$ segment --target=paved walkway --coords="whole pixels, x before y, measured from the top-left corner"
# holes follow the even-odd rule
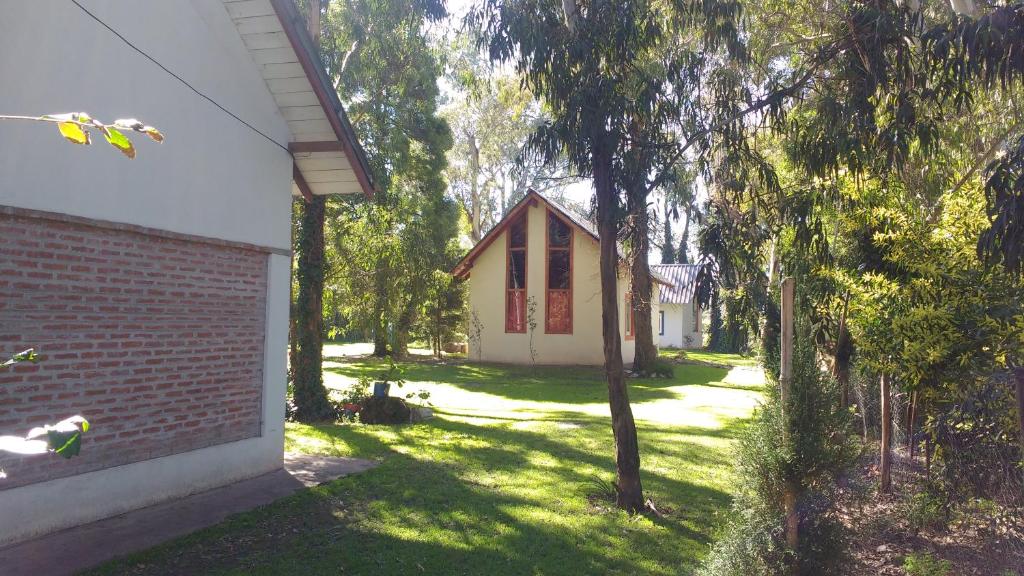
[[[0,549],[0,574],[7,576],[60,576],[71,575],[117,557],[139,551],[218,523],[232,515],[250,510],[287,496],[302,488],[313,486],[347,475],[362,472],[376,466],[375,462],[358,459],[285,454],[284,468],[255,478],[55,533]]]

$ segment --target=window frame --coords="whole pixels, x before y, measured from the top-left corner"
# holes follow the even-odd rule
[[[526,313],[526,289],[528,285],[529,233],[528,211],[524,211],[519,215],[515,216],[515,220],[511,221],[505,232],[506,240],[506,262],[504,288],[504,299],[505,333],[526,333],[527,328]],[[514,289],[509,287],[511,271],[512,255],[513,250],[523,252],[523,281],[522,288]],[[522,299],[521,320],[519,330],[510,320],[509,310],[510,300],[516,292],[522,293]],[[524,246],[513,248],[511,244],[512,236],[512,229],[522,220],[524,232]]]
[[[665,335],[665,314],[664,310],[659,310],[659,336]]]
[[[545,317],[544,322],[545,334],[556,334],[571,335],[573,331],[573,305],[574,285],[573,276],[575,260],[574,253],[575,228],[572,223],[551,209],[547,207],[544,221],[545,233],[545,269],[544,292],[544,311]],[[568,289],[550,289],[550,264],[552,248],[550,238],[550,218],[555,218],[567,227],[569,231],[568,247],[555,247],[554,250],[567,252],[569,260],[568,279]],[[555,330],[551,328],[550,305],[550,296],[552,292],[566,292],[568,297],[568,327],[564,330]]]

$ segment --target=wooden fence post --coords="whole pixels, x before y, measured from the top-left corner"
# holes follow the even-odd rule
[[[790,389],[793,371],[794,328],[795,281],[791,276],[782,280],[781,291],[781,344],[780,387],[783,423],[784,442],[789,442],[790,433],[788,415],[791,394]],[[784,492],[785,531],[787,547],[795,553],[798,546],[798,539],[799,517],[797,511],[797,490],[791,481],[787,481]]]

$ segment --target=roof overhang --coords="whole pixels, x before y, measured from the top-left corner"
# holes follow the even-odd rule
[[[288,148],[294,159],[292,194],[310,199],[315,195],[348,194],[362,193],[371,198],[374,192],[374,186],[365,153],[357,139],[334,87],[319,60],[318,51],[293,0],[222,0],[227,11],[289,127],[291,134]]]
[[[576,215],[567,210],[557,202],[547,198],[533,189],[529,189],[524,197],[515,205],[511,208],[504,218],[495,225],[453,268],[452,273],[456,278],[463,279],[469,276],[470,270],[476,258],[493,243],[510,224],[517,217],[531,206],[543,205],[596,243],[600,243],[600,237]],[[665,277],[652,271],[651,275],[652,281],[668,286],[673,286]],[[620,264],[625,262],[625,258],[619,250]]]

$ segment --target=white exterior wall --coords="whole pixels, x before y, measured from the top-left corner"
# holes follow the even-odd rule
[[[527,209],[528,232],[526,293],[536,301],[536,328],[533,335],[537,364],[600,365],[604,363],[598,244],[592,237],[574,227],[573,242],[573,301],[573,334],[545,334],[544,307],[546,254],[546,206],[539,204]],[[529,329],[526,333],[505,333],[506,231],[499,235],[489,247],[477,256],[470,271],[469,286],[469,301],[470,317],[475,312],[482,326],[479,351],[471,337],[468,356],[470,360],[518,364],[531,364]],[[619,305],[619,327],[623,360],[627,364],[634,360],[634,341],[625,339],[625,316],[623,312],[625,296],[629,284],[627,276],[619,277],[616,300]],[[657,318],[658,293],[655,285],[653,318]]]
[[[92,147],[75,146],[63,140],[53,125],[0,120],[0,205],[42,210],[251,244],[290,251],[291,158],[285,151],[214,106],[129,47],[70,2],[51,0],[5,3],[0,22],[0,75],[7,89],[0,91],[0,113],[26,115],[84,111],[107,122],[133,116],[162,130],[167,140],[159,145],[140,135],[132,135],[139,156],[129,161],[94,132]],[[7,490],[0,490],[0,518],[12,520],[0,522],[0,544],[90,521],[278,469],[282,463],[290,257],[273,254],[268,255],[267,314],[261,437],[254,438]],[[215,0],[82,0],[84,6],[147,53],[232,112],[283,145],[289,140],[288,128],[221,3]],[[67,506],[68,494],[74,494],[75,506]]]
[[[4,2],[0,28],[0,114],[34,115],[84,111],[106,122],[131,116],[160,129],[167,139],[158,145],[142,135],[130,135],[139,153],[130,161],[94,133],[91,147],[66,143],[53,125],[18,121],[0,121],[0,205],[51,211],[290,250],[291,159],[288,153],[202,98],[117,38],[73,4],[62,0],[34,0],[25,2]],[[285,146],[289,139],[288,127],[220,1],[216,0],[82,0],[82,5],[144,51],[236,115]]]
[[[661,308],[665,313],[665,320],[664,333],[658,337],[660,348],[700,348],[703,343],[703,335],[702,330],[695,330],[695,314],[700,313],[693,303],[682,304],[662,303]],[[657,316],[655,326],[657,327]],[[686,342],[689,336],[690,341]]]

